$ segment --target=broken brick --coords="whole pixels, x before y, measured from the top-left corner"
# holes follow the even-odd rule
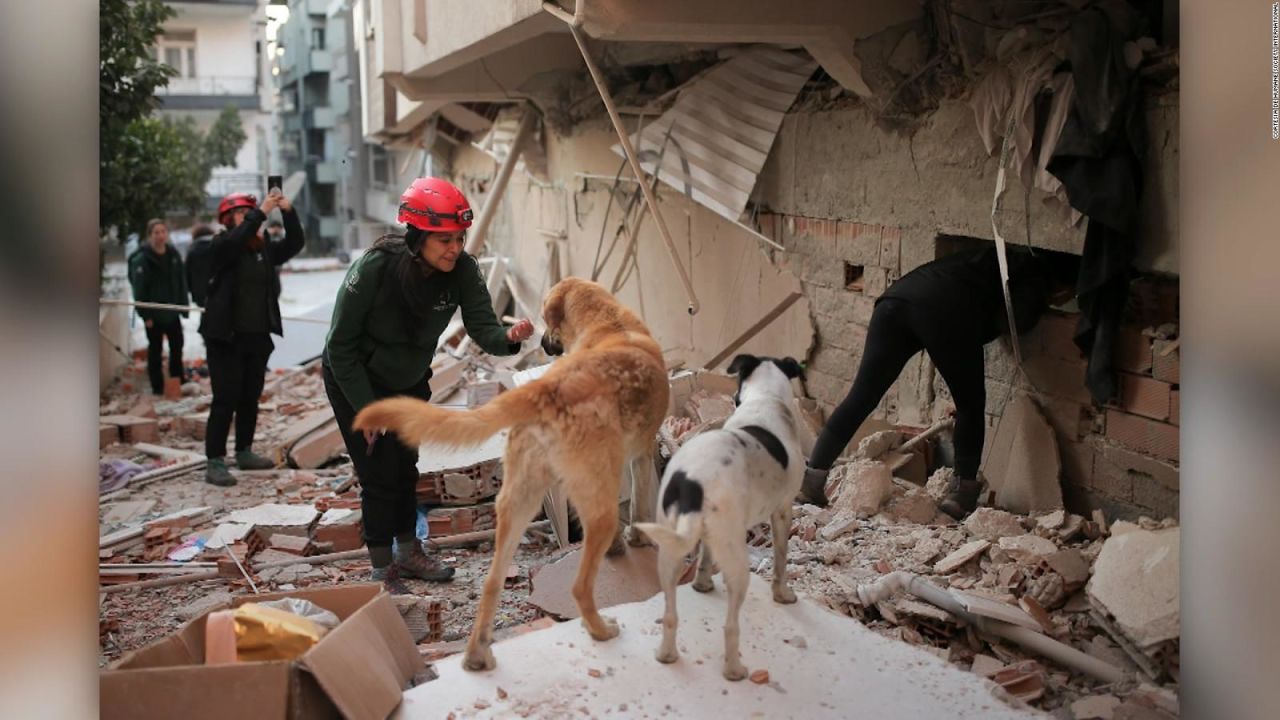
[[[1110,409],[1106,411],[1106,437],[1121,444],[1147,454],[1175,461],[1179,460],[1179,432],[1176,426]]]
[[[1125,373],[1121,373],[1119,406],[1128,413],[1140,415],[1157,420],[1166,420],[1169,416],[1171,387],[1168,383],[1155,379]]]

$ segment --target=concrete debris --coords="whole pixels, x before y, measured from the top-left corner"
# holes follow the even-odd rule
[[[999,549],[1007,554],[1015,561],[1026,563],[1037,563],[1045,557],[1057,551],[1057,545],[1052,541],[1034,534],[1025,534],[1016,536],[1008,536],[1000,538],[997,544]]]
[[[1005,668],[1005,664],[993,657],[979,653],[974,655],[970,671],[984,677],[989,677]]]
[[[978,539],[965,544],[948,555],[937,563],[934,568],[934,572],[941,575],[950,574],[972,560],[978,557],[990,547],[990,542],[984,539]]]
[[[894,486],[891,473],[887,465],[880,462],[864,460],[857,461],[834,467],[831,474],[837,484],[836,499],[832,506],[840,509],[852,511],[867,516],[875,514],[892,493]]]
[[[940,500],[946,495],[948,487],[955,476],[954,470],[949,467],[941,467],[934,472],[929,478],[926,485],[926,492],[936,500]]]
[[[1074,720],[1112,720],[1115,710],[1122,702],[1114,695],[1092,695],[1073,702],[1070,707]]]
[[[199,598],[188,604],[180,607],[174,612],[175,616],[184,621],[190,621],[202,615],[211,610],[230,606],[233,598],[229,591],[219,590]]]
[[[902,444],[902,436],[898,431],[886,430],[874,433],[862,439],[856,452],[856,457],[861,459],[874,460]]]
[[[858,523],[857,517],[851,512],[847,511],[843,511],[818,530],[818,535],[824,540],[829,542],[834,540],[854,531],[857,527]]]
[[[1177,639],[1180,634],[1179,601],[1179,567],[1180,529],[1176,527],[1154,531],[1144,530],[1130,523],[1122,522],[1116,524],[1097,559],[1087,589],[1090,600],[1100,609],[1112,617],[1118,629],[1142,650],[1163,642]]]
[[[1036,518],[1036,525],[1046,530],[1055,530],[1063,526],[1066,520],[1067,514],[1065,510],[1060,509]]]
[[[1016,516],[1008,512],[992,508],[978,508],[966,518],[963,524],[970,533],[977,537],[990,541],[995,542],[1004,537],[1024,534],[1026,531]]]
[[[888,514],[898,520],[922,525],[932,523],[938,513],[937,503],[923,488],[913,488],[891,502],[886,509]]]

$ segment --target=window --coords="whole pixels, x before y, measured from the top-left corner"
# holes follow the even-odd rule
[[[311,41],[312,49],[317,50],[325,50],[325,27],[313,27],[311,30]]]
[[[178,71],[178,77],[187,78],[196,78],[195,37],[195,30],[167,30],[156,38],[155,57]]]
[[[370,168],[370,184],[385,187],[391,184],[390,167],[390,161],[384,146],[369,144]]]

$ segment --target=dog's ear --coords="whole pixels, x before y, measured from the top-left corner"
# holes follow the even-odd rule
[[[744,380],[760,365],[761,361],[758,357],[747,354],[740,354],[734,357],[727,370],[729,374],[737,374],[740,380]]]
[[[793,358],[789,356],[774,362],[783,372],[788,378],[793,379],[798,378],[805,379],[803,366],[798,361]]]
[[[543,308],[543,319],[548,332],[557,335],[564,320],[564,307],[566,292],[564,287],[553,288],[546,301]]]

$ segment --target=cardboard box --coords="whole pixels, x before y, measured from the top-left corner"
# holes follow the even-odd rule
[[[399,705],[403,691],[423,663],[395,604],[376,583],[238,597],[234,604],[291,597],[307,599],[337,614],[342,622],[307,653],[294,661],[250,662],[203,666],[206,614],[185,625],[178,633],[126,655],[100,674],[100,712],[102,718],[218,720],[229,718],[318,718],[341,717],[360,720],[384,719]]]

